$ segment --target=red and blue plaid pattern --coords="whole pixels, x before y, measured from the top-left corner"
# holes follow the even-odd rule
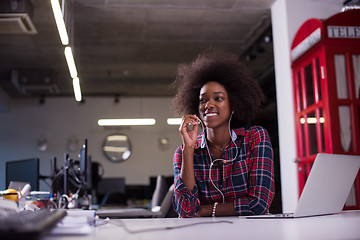
[[[238,215],[257,215],[267,212],[274,197],[274,175],[273,152],[268,132],[263,128],[259,126],[255,126],[237,129],[232,131],[232,138],[235,143],[231,142],[225,149],[223,157],[226,161],[221,161],[223,170],[221,175],[221,170],[217,163],[220,161],[215,162],[211,169],[211,178],[214,183],[222,192],[225,198],[225,202],[234,202],[235,209]],[[194,170],[196,182],[195,188],[189,192],[180,177],[182,158],[182,149],[180,146],[176,151],[174,157],[174,175],[175,191],[173,201],[174,208],[180,217],[194,217],[199,210],[200,205],[214,204],[214,202],[222,203],[223,198],[220,192],[214,187],[209,178],[210,165],[214,158],[212,154],[210,160],[206,146],[204,131],[198,137],[194,153]],[[237,155],[237,159],[232,159]]]

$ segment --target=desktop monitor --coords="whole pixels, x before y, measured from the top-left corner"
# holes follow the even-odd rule
[[[39,159],[37,158],[32,158],[30,159],[18,160],[14,161],[10,161],[6,162],[6,186],[9,186],[11,180],[12,181],[22,182],[26,182],[30,183],[31,189],[37,191],[39,190]]]
[[[80,171],[84,184],[84,190],[88,190],[92,188],[92,167],[91,158],[92,157],[88,156],[88,143],[86,138],[80,151],[79,166]]]

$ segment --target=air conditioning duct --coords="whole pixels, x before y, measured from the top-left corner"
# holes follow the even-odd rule
[[[31,0],[0,0],[0,34],[36,34],[37,31],[33,23],[31,18],[33,14],[34,9]]]
[[[11,82],[18,92],[24,95],[38,96],[41,95],[55,95],[59,93],[59,90],[56,84],[52,82],[54,75],[53,70],[49,69],[15,69],[11,71]]]

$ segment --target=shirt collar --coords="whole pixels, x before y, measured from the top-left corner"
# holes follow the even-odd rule
[[[206,146],[206,138],[205,131],[203,131],[199,136],[198,141],[196,145],[196,148],[200,148],[198,147],[205,148]],[[231,136],[233,143],[237,139],[237,135],[234,130],[231,130]]]

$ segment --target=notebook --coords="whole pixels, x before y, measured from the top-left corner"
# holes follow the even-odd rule
[[[245,218],[291,218],[315,216],[339,213],[341,212],[343,208],[353,184],[360,167],[360,156],[351,155],[329,154],[319,153],[316,158],[301,195],[294,213],[271,214],[265,215],[248,216]]]
[[[148,217],[146,218],[153,217],[157,217],[161,218],[166,216],[168,212],[171,207],[171,204],[174,191],[174,185],[171,185],[162,201],[160,206],[156,206],[151,209],[139,208],[121,208],[101,209],[97,210],[96,213],[99,217],[104,218],[108,217],[111,218],[135,218]]]

